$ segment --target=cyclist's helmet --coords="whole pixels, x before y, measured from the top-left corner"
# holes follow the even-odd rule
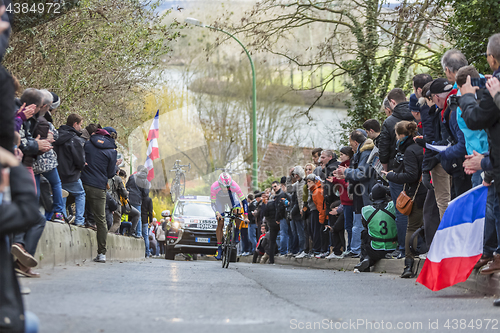
[[[218,180],[220,187],[229,188],[232,182],[232,178],[231,177],[227,172],[222,172],[224,173],[221,173]]]

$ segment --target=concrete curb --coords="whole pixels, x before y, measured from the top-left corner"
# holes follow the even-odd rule
[[[344,259],[324,259],[310,258],[296,259],[292,257],[275,257],[275,264],[280,265],[289,265],[299,267],[345,271],[353,270],[355,265],[359,263],[359,259],[346,258]],[[474,270],[467,281],[456,285],[459,287],[489,295],[500,295],[500,273],[496,273],[492,275],[481,275],[478,270]],[[371,268],[371,272],[376,273],[385,273],[399,275],[403,272],[404,264],[404,259],[382,259]],[[252,263],[252,256],[238,257],[239,262]],[[425,260],[415,259],[415,264],[418,265],[418,273],[420,273]],[[199,258],[199,260],[216,260],[212,257],[208,257],[204,256]]]
[[[39,262],[38,267],[53,267],[57,265],[61,265],[76,264],[85,261],[89,261],[97,255],[97,245],[96,232],[90,229],[52,222],[48,221],[40,238],[35,255],[35,257]],[[109,234],[108,232],[106,260],[133,260],[144,259],[145,247],[143,240],[119,235]]]

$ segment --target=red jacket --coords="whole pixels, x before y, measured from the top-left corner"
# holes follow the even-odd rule
[[[348,191],[348,187],[349,183],[344,180],[346,179],[338,179],[334,177],[332,182],[335,184],[339,184],[343,187],[339,188],[341,204],[344,206],[351,206],[353,205],[353,201],[349,198]],[[350,165],[350,160],[341,163],[340,166],[345,166],[347,169]]]

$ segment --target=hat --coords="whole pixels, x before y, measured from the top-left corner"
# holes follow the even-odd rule
[[[306,177],[305,172],[302,166],[298,165],[299,166],[295,166],[293,170],[293,173],[297,175],[302,179]]]
[[[386,188],[381,184],[378,183],[373,186],[373,187],[370,195],[373,202],[381,201],[385,200],[387,193]]]
[[[427,93],[427,97],[430,97],[432,93],[433,94],[440,94],[442,93],[451,91],[453,89],[453,85],[449,83],[447,79],[443,78],[438,78],[433,81],[432,82],[429,89]]]
[[[367,137],[367,133],[364,129],[360,128],[356,129],[356,131],[358,131],[362,133],[365,137],[366,138]]]
[[[410,111],[415,112],[420,112],[420,108],[418,104],[418,99],[415,94],[411,94],[410,98],[409,107]]]
[[[117,133],[115,129],[111,127],[104,127],[103,129],[107,131],[109,133]]]
[[[258,198],[262,196],[262,192],[259,192],[255,194],[255,198]]]
[[[281,178],[280,183],[282,184],[286,184],[286,177],[284,176],[282,177]]]
[[[61,101],[57,94],[50,92],[53,98],[53,100],[50,108],[51,110],[55,109],[60,106]]]

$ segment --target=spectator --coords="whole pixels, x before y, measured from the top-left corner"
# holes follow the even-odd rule
[[[105,209],[106,205],[106,190],[108,179],[114,177],[117,158],[116,146],[114,140],[110,138],[109,134],[106,130],[99,129],[91,136],[90,140],[85,143],[84,147],[86,159],[86,165],[81,175],[81,179],[86,193],[86,200],[97,224],[97,233],[98,253],[94,261],[98,262],[105,263],[106,259],[105,255],[106,251],[107,229]]]
[[[149,189],[150,185],[147,179],[147,174],[148,172],[144,165],[139,165],[137,169],[137,173],[130,176],[126,184],[126,187],[129,192],[129,202],[135,209],[141,213],[141,205],[144,199],[149,196]],[[142,228],[141,217],[139,220],[136,230],[131,231],[140,238],[142,235]]]
[[[339,199],[330,205],[329,218],[334,222],[329,225],[330,232],[332,236],[332,252],[326,259],[343,259],[342,252],[346,250],[345,237],[344,220],[343,207]]]
[[[12,153],[14,152],[14,130],[15,126],[14,119],[16,108],[14,100],[15,92],[14,80],[7,70],[0,64],[0,122],[2,125],[0,129],[0,146]],[[13,19],[12,11],[6,13],[4,8],[1,13],[0,28],[0,63],[2,60],[8,47],[11,30],[9,21]],[[10,0],[2,2],[7,6],[12,6],[11,1]]]
[[[281,185],[275,180],[272,184],[272,188],[275,192],[274,201],[275,211],[275,215],[274,219],[279,227],[280,231],[280,251],[281,255],[286,255],[288,252],[288,232],[289,227],[288,223],[286,219],[286,201],[289,199],[286,193],[281,189]]]
[[[393,111],[393,109],[387,97],[385,99],[384,97],[383,106],[384,112],[386,115],[386,117],[388,117],[392,115]]]
[[[303,218],[302,220],[304,202],[303,201],[303,196],[305,181],[305,174],[304,169],[300,166],[296,166],[290,170],[290,174],[286,181],[287,191],[292,196],[291,205],[291,219],[290,223],[292,238],[291,245],[292,243],[291,251],[293,255],[304,257],[306,254],[305,250],[306,242]]]
[[[367,161],[374,146],[372,139],[367,139],[360,131],[356,130],[350,134],[350,145],[355,154],[351,160],[349,168],[340,165],[335,174],[336,178],[345,179],[350,183],[349,191],[353,196],[353,204],[354,216],[351,249],[351,253],[346,253],[347,256],[359,257],[361,250],[361,232],[363,228],[361,218],[361,208],[370,204],[369,194],[375,182],[376,173]]]
[[[83,147],[85,141],[81,137],[81,130],[83,122],[83,118],[76,114],[70,114],[67,119],[66,124],[61,126],[58,131],[60,136],[54,143],[54,151],[56,152],[58,160],[58,173],[60,177],[63,189],[69,192],[75,199],[75,225],[84,227],[85,197],[85,192],[81,180],[81,173],[85,165],[85,153]],[[66,207],[66,198],[63,198],[63,207]]]
[[[452,84],[454,84],[456,80],[456,74],[459,69],[463,67],[468,65],[467,59],[461,52],[456,49],[452,49],[445,52],[441,59],[441,64],[444,72],[448,81]]]
[[[451,179],[450,174],[453,173],[453,166],[446,163],[442,164],[436,154],[432,153],[427,149],[425,158],[423,162],[423,174],[422,181],[427,188],[434,188],[435,192],[436,200],[439,210],[441,220],[450,200],[451,188]],[[427,97],[431,97],[433,105],[428,112],[432,120],[432,128],[426,131],[426,135],[423,140],[418,139],[415,141],[424,147],[426,143],[431,143],[435,145],[448,145],[448,134],[444,129],[441,120],[441,109],[444,105],[447,97],[453,87],[446,79],[440,78],[434,80],[430,85],[426,93]],[[432,181],[432,185],[430,185],[430,180],[428,177],[429,170]]]
[[[489,148],[487,135],[485,130],[472,130],[468,128],[462,116],[462,110],[457,106],[456,113],[458,126],[463,133],[465,140],[466,151],[468,156],[474,156],[474,151],[480,154],[484,154],[488,152]],[[466,81],[468,75],[473,79],[479,79],[480,75],[473,66],[466,66],[459,69],[456,74],[456,83],[459,90]],[[473,187],[483,184],[481,175],[482,171],[481,169],[475,172],[472,176],[471,181]]]
[[[258,209],[257,207],[261,201],[261,195],[260,191],[256,190],[253,194],[249,194],[247,199],[249,203],[248,210],[248,216],[249,222],[248,231],[248,235],[252,250],[252,255],[255,250],[257,243],[258,238],[257,231],[257,217]]]
[[[259,255],[261,258],[259,262],[264,265],[270,257],[269,253],[270,249],[270,236],[266,229],[266,225],[262,223],[261,230],[261,235],[256,245],[256,248],[254,252],[253,257],[252,263],[257,263]]]
[[[367,135],[368,138],[372,139],[376,147],[378,148],[378,141],[380,134],[381,130],[380,123],[375,119],[369,119],[363,123],[363,127],[366,131]]]
[[[316,179],[316,175],[311,174],[306,177],[306,181],[310,194],[308,204],[310,211],[311,227],[311,231],[313,243],[313,250],[315,255],[321,254],[322,247],[321,238],[321,234],[327,221],[326,220],[324,204],[324,199],[322,186],[320,181]]]
[[[83,129],[82,130],[82,135],[81,137],[86,141],[90,140],[91,135],[93,135],[97,130],[101,128],[102,127],[98,124],[89,124]]]
[[[363,207],[362,212],[362,220],[364,228],[362,233],[361,257],[360,262],[354,268],[361,272],[370,271],[370,267],[390,253],[397,249],[397,227],[395,221],[395,210],[393,201],[387,199],[387,191],[384,186],[380,184],[375,184],[371,192],[371,198],[374,204]]]
[[[264,191],[263,198],[263,223],[267,224],[269,228],[269,257],[269,263],[274,265],[274,259],[277,248],[276,240],[280,229],[279,221],[276,220],[276,205],[274,196],[268,198],[268,193]],[[275,186],[274,182],[271,186]]]
[[[500,100],[499,102],[500,83],[497,78],[500,71],[500,34],[494,34],[489,39],[487,50],[487,60],[490,67],[493,71],[493,77],[489,79],[486,85],[487,90],[471,86],[470,78],[468,78],[461,88],[462,96],[459,101],[460,108],[462,109],[462,116],[468,128],[472,130],[479,130],[483,129],[487,130],[489,147],[489,158],[481,161],[484,170],[491,170],[485,173],[483,184],[489,186],[487,204],[487,216],[498,209],[498,202],[500,187],[495,185],[500,182],[500,146],[499,142],[500,132]],[[496,271],[500,266],[500,219],[496,218],[486,218],[485,227],[485,236],[492,233],[497,235],[497,243],[496,254],[492,255],[493,259],[490,264],[481,271],[484,274],[490,274]],[[479,103],[476,100],[475,92],[477,91]],[[490,162],[487,164],[482,162]]]
[[[417,126],[414,122],[402,121],[396,124],[397,146],[398,153],[403,155],[403,160],[399,167],[395,170],[388,173],[384,171],[389,181],[399,184],[404,184],[404,192],[413,200],[413,204],[411,212],[408,217],[408,224],[405,239],[405,268],[401,278],[410,278],[413,274],[414,255],[409,249],[411,237],[415,231],[423,225],[423,207],[426,194],[426,188],[420,184],[420,180],[422,172],[423,150],[413,139],[418,135]],[[417,238],[415,238],[415,243],[412,247],[416,248],[416,244]]]
[[[422,90],[425,85],[433,81],[432,76],[424,73],[425,74],[419,74],[414,76],[412,80],[413,82],[413,87],[414,93],[417,98],[420,109],[419,113],[422,125],[422,135],[426,136],[426,128],[432,127],[432,122],[429,116],[429,111],[430,107],[425,101],[425,99],[423,99]]]
[[[25,311],[16,272],[24,273],[31,270],[31,268],[20,272],[18,261],[23,261],[28,265],[32,260],[36,265],[36,260],[22,249],[15,253],[18,260],[14,263],[9,246],[9,238],[10,234],[22,231],[38,224],[38,214],[33,214],[38,208],[34,185],[29,174],[24,167],[20,166],[14,155],[0,147],[0,269],[0,317],[2,321],[1,328],[2,332],[38,332],[38,320],[34,314]],[[10,186],[11,203],[6,203],[3,199],[4,191]],[[25,259],[29,259],[27,264]]]
[[[159,253],[160,255],[164,255],[165,254],[166,238],[165,232],[163,228],[161,226],[165,221],[166,220],[162,219],[160,221],[160,227],[157,228],[156,231],[155,235],[159,245]]]
[[[115,200],[108,190],[107,192],[106,190],[106,206],[105,210],[106,214],[107,230],[108,230],[112,227],[113,223],[113,214],[120,206],[119,207],[119,202]]]
[[[303,211],[302,215],[305,225],[304,227],[306,243],[304,252],[307,254],[303,257],[308,257],[312,256],[313,252],[312,247],[312,237],[310,213],[310,209],[308,205],[309,197],[309,192],[308,187],[306,182],[303,188],[303,198],[302,196],[303,204]],[[309,163],[305,165],[304,169],[306,177],[310,174],[312,174],[315,168],[315,164]]]
[[[409,107],[411,113],[417,123],[417,125],[418,131],[420,135],[423,135],[423,129],[421,121],[420,106],[418,103],[418,99],[416,95],[415,94],[411,94],[410,98]]]
[[[153,206],[152,199],[148,196],[143,199],[141,207],[141,213],[142,231],[142,235],[144,239],[146,251],[145,256],[147,258],[151,256],[151,253],[149,243],[149,227],[153,222]]]
[[[340,179],[332,176],[332,182],[341,186],[340,190],[340,199],[342,207],[341,210],[344,216],[344,230],[347,231],[348,239],[347,246],[343,248],[346,254],[350,253],[351,249],[352,236],[353,220],[354,217],[353,212],[353,200],[349,196],[349,192],[348,187],[349,183],[344,180],[346,179]],[[353,156],[354,152],[350,146],[346,146],[340,149],[340,158],[341,162],[340,166],[345,168],[349,168],[351,160]],[[332,252],[333,254],[331,258],[327,257],[327,259],[335,258],[336,254]],[[338,208],[337,212],[341,211]]]
[[[396,141],[397,141],[394,129],[396,123],[403,120],[411,121],[415,120],[409,109],[409,102],[406,101],[406,97],[402,89],[394,88],[388,95],[387,97],[394,110],[393,114],[384,121],[379,139],[379,155],[380,161],[383,166],[385,171],[393,170],[397,168],[397,161],[395,160],[396,152]],[[404,257],[404,248],[400,245],[404,243],[404,236],[406,231],[407,221],[407,217],[404,215],[397,211],[396,214],[396,223],[398,227],[398,233],[400,248],[400,254],[395,253],[393,254],[399,258]],[[403,186],[399,184],[389,182],[389,187],[391,191],[391,196],[395,204],[398,194],[401,193]]]
[[[313,171],[314,174],[324,179],[324,175],[322,171],[323,168],[322,168],[320,160],[320,157],[322,153],[323,149],[321,148],[316,148],[312,150],[312,160],[315,166],[315,168]]]

